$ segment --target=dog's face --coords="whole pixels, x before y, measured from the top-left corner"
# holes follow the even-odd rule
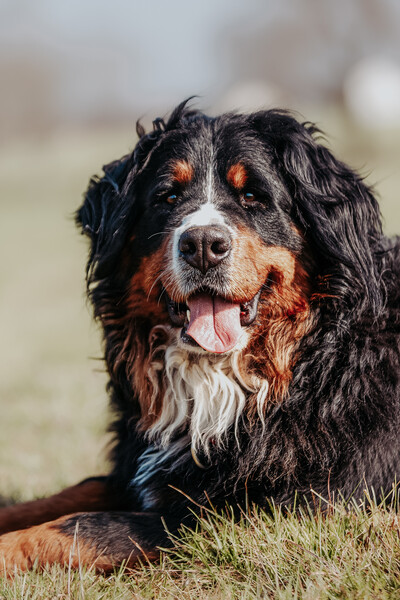
[[[265,111],[249,115],[224,115],[214,118],[186,110],[185,103],[176,109],[167,123],[157,119],[153,133],[142,134],[133,154],[106,166],[104,178],[92,181],[77,219],[92,240],[88,271],[95,314],[102,320],[106,341],[106,356],[110,371],[118,382],[120,368],[133,370],[139,356],[149,355],[151,332],[159,325],[173,332],[176,345],[192,356],[228,356],[238,350],[243,360],[243,371],[268,379],[277,397],[287,391],[299,343],[310,329],[315,307],[329,306],[330,316],[359,307],[378,311],[381,298],[373,248],[381,236],[379,210],[373,195],[358,176],[314,140],[315,128],[299,123],[284,111]]]
[[[188,348],[214,353],[225,353],[243,344],[247,337],[246,330],[257,319],[259,303],[276,302],[283,290],[292,286],[298,273],[303,240],[292,218],[292,199],[274,164],[273,148],[267,149],[255,129],[233,117],[229,119],[196,120],[164,139],[148,158],[145,166],[135,181],[138,217],[133,227],[131,253],[141,259],[131,281],[131,291],[136,303],[142,290],[144,303],[148,298],[166,305],[168,323],[180,329],[180,343]]]

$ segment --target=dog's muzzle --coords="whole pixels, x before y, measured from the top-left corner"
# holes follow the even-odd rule
[[[260,291],[252,298],[244,302],[231,298],[224,283],[226,266],[229,270],[229,261],[233,244],[230,229],[222,225],[211,224],[206,226],[193,226],[182,232],[178,242],[178,251],[181,260],[185,261],[187,274],[192,280],[192,288],[184,302],[177,303],[168,297],[167,303],[168,313],[173,324],[182,327],[181,338],[184,343],[194,346],[199,346],[208,352],[217,353],[225,353],[235,348],[242,336],[244,326],[251,324],[256,316]]]

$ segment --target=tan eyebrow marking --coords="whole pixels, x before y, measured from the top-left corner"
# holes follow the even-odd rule
[[[230,185],[239,190],[243,189],[246,183],[248,176],[247,172],[243,164],[239,163],[236,163],[229,168],[227,175],[227,180]]]
[[[179,160],[174,164],[173,173],[173,177],[176,182],[180,184],[186,184],[190,182],[193,178],[194,174],[194,170],[192,166],[187,161],[183,160]]]

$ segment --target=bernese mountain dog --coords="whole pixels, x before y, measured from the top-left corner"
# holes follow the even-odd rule
[[[182,102],[166,121],[158,118],[149,134],[138,124],[139,141],[132,153],[105,166],[103,176],[92,180],[75,220],[91,242],[87,271],[88,293],[103,331],[105,360],[109,376],[108,390],[115,415],[111,473],[105,477],[91,478],[52,497],[0,510],[0,568],[8,572],[57,562],[75,567],[82,563],[106,572],[123,563],[131,567],[139,557],[156,558],[182,523],[191,524],[200,506],[243,507],[252,502],[266,509],[271,501],[292,507],[295,498],[309,503],[314,493],[319,499],[362,498],[366,486],[380,496],[386,495],[400,476],[400,352],[399,241],[383,236],[378,201],[359,175],[335,158],[321,142],[319,131],[311,123],[300,123],[286,111],[274,110],[209,117]]]

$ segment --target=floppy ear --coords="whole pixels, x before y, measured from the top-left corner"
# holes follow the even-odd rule
[[[91,241],[91,247],[87,267],[88,280],[95,274],[96,279],[102,278],[115,252],[116,241],[120,241],[122,236],[115,235],[119,228],[124,225],[126,208],[123,201],[122,194],[123,187],[134,163],[132,155],[128,155],[103,167],[103,176],[91,178],[83,203],[76,213],[76,222],[84,234],[88,235]]]
[[[377,315],[384,303],[377,262],[377,255],[382,237],[382,229],[379,206],[372,192],[355,172],[334,157],[328,149],[317,142],[314,137],[319,131],[311,124],[301,124],[285,112],[271,111],[264,115],[264,131],[275,149],[281,172],[294,200],[295,214],[317,259],[322,278],[328,287],[327,293],[337,298],[340,304],[345,303],[348,307],[357,305],[370,308]]]
[[[136,128],[139,136],[139,140],[133,152],[104,166],[102,177],[92,177],[84,197],[84,202],[75,215],[77,225],[81,227],[82,233],[87,234],[91,240],[91,247],[87,267],[87,274],[88,284],[106,277],[113,270],[130,228],[136,219],[135,187],[137,176],[146,163],[146,160],[163,132],[163,121],[159,119],[153,122],[154,130],[146,134],[142,126],[138,122]]]

